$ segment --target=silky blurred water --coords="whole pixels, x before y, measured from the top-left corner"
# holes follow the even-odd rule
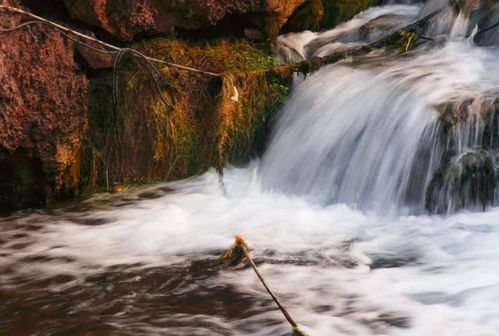
[[[266,153],[243,168],[230,167],[224,170],[223,183],[214,171],[188,180],[131,189],[116,195],[100,194],[89,200],[57,209],[16,213],[0,221],[0,335],[289,335],[290,329],[250,268],[243,265],[230,270],[215,267],[220,254],[232,244],[235,235],[242,235],[253,248],[251,252],[268,282],[297,321],[313,336],[349,335],[486,336],[499,335],[499,207],[488,207],[486,211],[464,210],[443,216],[427,214],[424,209],[424,192],[435,166],[432,156],[441,154],[438,146],[421,146],[432,142],[438,130],[436,104],[471,97],[492,98],[499,87],[499,52],[494,48],[478,48],[465,36],[458,35],[424,45],[403,56],[374,55],[324,68],[306,78],[296,78],[291,97],[276,118]],[[396,5],[368,11],[404,10],[411,17],[418,15],[422,5],[404,6]],[[464,130],[455,140],[464,148],[477,144]]]
[[[107,334],[220,335],[287,335],[288,328],[250,269],[218,270],[213,265],[222,251],[231,245],[234,235],[243,235],[253,249],[252,253],[261,267],[261,271],[295,317],[315,335],[499,335],[499,273],[499,208],[479,213],[464,212],[446,217],[422,215],[416,216],[384,217],[378,214],[358,211],[341,204],[322,206],[283,193],[262,191],[257,166],[244,169],[228,169],[225,175],[225,188],[220,186],[218,176],[213,172],[192,180],[132,191],[109,200],[110,195],[92,200],[73,209],[56,210],[53,214],[18,215],[1,222],[0,278],[2,305],[0,309],[1,330],[8,335],[41,334],[82,334],[86,330]]]

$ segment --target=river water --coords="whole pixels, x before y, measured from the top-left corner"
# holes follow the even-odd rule
[[[285,336],[291,331],[250,268],[218,269],[215,264],[223,250],[228,248],[237,234],[243,236],[252,248],[252,254],[266,279],[296,320],[313,336],[352,335],[499,336],[499,208],[495,201],[485,206],[473,205],[457,210],[454,199],[442,193],[443,215],[426,212],[425,193],[449,143],[458,157],[483,145],[481,134],[487,125],[475,118],[450,135],[445,146],[440,143],[437,106],[448,102],[473,101],[468,111],[495,96],[499,85],[499,49],[474,46],[463,18],[446,16],[436,19],[429,33],[435,40],[401,56],[377,54],[327,67],[305,78],[296,78],[290,99],[276,118],[266,153],[243,168],[227,167],[221,184],[219,176],[212,171],[193,179],[132,189],[118,195],[99,194],[86,201],[58,209],[19,213],[0,220],[0,335],[252,335]],[[289,47],[310,53],[283,52],[283,57],[307,57],[321,50],[368,42],[377,25],[366,34],[352,34],[375,18],[389,31],[417,18],[426,9],[419,5],[393,5],[372,9],[326,35],[289,35],[281,38],[285,44],[281,51]]]

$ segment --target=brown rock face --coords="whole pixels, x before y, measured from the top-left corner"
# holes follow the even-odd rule
[[[122,40],[129,41],[139,34],[150,33],[167,33],[179,28],[192,30],[213,27],[223,19],[232,15],[247,15],[249,20],[241,20],[254,27],[240,27],[243,28],[257,28],[263,31],[266,35],[271,37],[276,35],[293,12],[308,0],[157,0],[83,0],[79,1],[63,0],[73,18],[94,26],[100,27],[110,34]]]
[[[87,87],[88,83],[84,75],[78,73],[73,57],[72,43],[58,33],[46,27],[38,25],[3,34],[0,39],[0,166],[2,170],[0,177],[0,194],[4,197],[23,190],[27,197],[23,198],[0,200],[0,207],[20,207],[33,205],[51,195],[75,188],[78,180],[78,163],[82,140],[88,128]],[[0,11],[0,21],[3,26],[11,27],[19,23],[21,18]],[[0,4],[22,7],[18,0],[0,0]]]
[[[285,32],[297,32],[307,30],[317,31],[321,28],[320,25],[325,13],[324,6],[322,0],[309,0],[301,6],[295,10],[291,16],[290,16],[282,30]]]
[[[95,49],[105,50],[102,47],[94,43],[87,43],[96,49],[89,48],[85,45],[79,44],[76,46],[77,52],[81,57],[82,65],[88,68],[96,70],[111,68],[113,65],[113,55],[108,53],[104,53],[96,52]]]

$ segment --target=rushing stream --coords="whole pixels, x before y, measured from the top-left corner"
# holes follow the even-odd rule
[[[0,220],[0,335],[243,335],[288,336],[290,329],[250,268],[242,266],[224,271],[213,266],[220,254],[232,244],[235,235],[241,235],[250,243],[256,261],[269,283],[293,315],[312,336],[358,335],[471,336],[499,336],[499,210],[496,190],[474,197],[472,185],[460,190],[457,181],[441,172],[443,167],[463,178],[467,157],[477,156],[496,168],[497,119],[487,115],[499,90],[499,49],[474,45],[472,25],[463,17],[446,9],[433,21],[427,34],[434,39],[401,56],[377,53],[324,68],[306,78],[296,78],[291,97],[275,121],[265,154],[242,168],[226,168],[222,185],[215,171],[189,180],[128,190],[123,194],[97,195],[87,201],[60,209],[21,213]],[[317,34],[308,32],[282,36],[280,50],[283,61],[301,59],[370,42],[413,21],[444,1],[434,1],[426,5],[389,5],[371,9],[332,31]],[[458,125],[448,128],[440,115],[446,111],[459,112]]]

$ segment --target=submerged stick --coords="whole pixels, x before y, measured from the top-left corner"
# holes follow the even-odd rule
[[[260,281],[274,301],[288,322],[292,326],[293,336],[308,336],[308,335],[300,331],[298,325],[273,292],[268,285],[265,280],[263,276],[254,262],[249,253],[249,247],[242,237],[238,236],[235,238],[235,242],[230,249],[226,251],[222,257],[223,262],[231,266],[240,263],[245,257],[256,274]]]

